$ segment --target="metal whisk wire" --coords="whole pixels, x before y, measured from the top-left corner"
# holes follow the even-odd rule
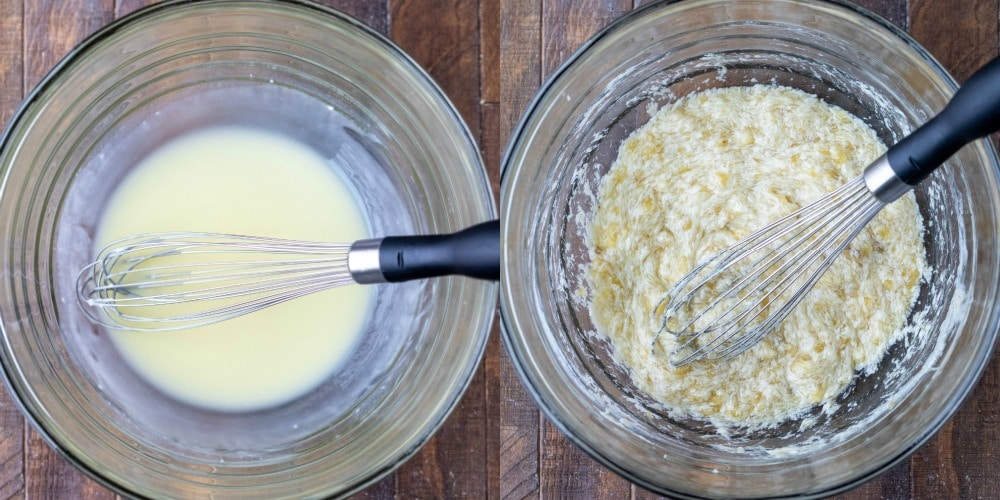
[[[174,232],[142,234],[112,242],[101,250],[95,260],[84,267],[77,276],[76,291],[83,312],[95,323],[112,329],[150,332],[185,329],[220,322],[310,294],[348,284],[394,283],[453,275],[493,281],[500,280],[500,220],[491,220],[467,227],[457,232],[383,237],[358,240],[351,243],[329,243],[199,232]]]
[[[657,309],[663,311],[661,328],[654,339],[654,346],[664,331],[678,338],[678,346],[670,353],[672,365],[682,366],[699,359],[728,359],[742,353],[776,328],[798,304],[847,245],[885,205],[868,190],[863,177],[859,177],[809,205],[747,236],[725,251],[700,264],[668,290]],[[774,312],[772,304],[781,304]]]
[[[176,330],[214,323],[319,291],[354,282],[347,263],[350,244],[308,242],[246,236],[174,232],[150,234],[119,240],[109,244],[78,275],[77,290],[88,306],[83,309],[92,321],[109,327],[148,331]]]
[[[662,312],[662,324],[652,343],[654,351],[663,332],[675,335],[679,345],[670,354],[672,364],[679,366],[704,358],[731,358],[747,350],[775,328],[802,300],[836,258],[882,208],[917,185],[966,144],[1000,129],[1000,58],[995,58],[970,77],[939,114],[894,145],[865,169],[862,175],[817,201],[745,238],[732,247],[701,264],[671,287],[655,309]]]

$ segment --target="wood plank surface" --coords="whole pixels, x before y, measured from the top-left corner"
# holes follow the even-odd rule
[[[539,493],[540,412],[531,397],[522,386],[515,370],[504,350],[498,362],[500,407],[498,452],[499,496],[504,499],[537,498]],[[542,76],[540,50],[542,38],[542,2],[535,0],[500,0],[500,87],[500,144],[506,144],[522,113],[540,85]]]
[[[547,418],[540,421],[541,431],[539,474],[540,495],[544,498],[554,497],[578,498],[593,496],[605,498],[624,498],[631,495],[631,485],[619,476],[590,459],[584,452],[574,445]],[[585,41],[598,31],[633,8],[633,0],[611,0],[599,2],[581,2],[574,0],[549,0],[542,3],[541,42],[540,54],[542,80],[548,79]]]
[[[0,124],[6,124],[23,98],[23,0],[0,0],[0,81]],[[0,498],[13,498],[24,495],[24,420],[8,391],[4,390],[0,394]]]
[[[504,147],[500,140],[500,27],[500,0],[481,0],[479,17],[480,37],[480,72],[481,84],[480,131],[479,142],[493,191],[498,196],[500,186],[500,161]],[[500,339],[498,307],[493,328],[489,338],[482,368],[484,380],[484,406],[486,423],[484,448],[486,460],[485,478],[479,478],[487,488],[485,498],[497,498],[501,485],[499,446],[501,441],[500,416],[504,409],[499,391],[501,356],[503,349]]]
[[[68,51],[84,38],[112,20],[114,16],[114,0],[91,1],[87,0],[25,1],[24,8],[23,72],[24,92],[30,91]],[[23,472],[25,492],[41,492],[54,498],[66,498],[76,495],[89,498],[113,498],[114,495],[82,474],[50,448],[33,428],[26,426],[25,431]]]
[[[976,389],[958,412],[932,440],[913,455],[909,463],[911,491],[925,498],[1000,498],[1000,380],[1000,359],[995,355]],[[1000,3],[996,0],[968,0],[959,4],[946,0],[911,0],[909,6],[909,32],[961,82],[997,55],[1000,50]]]
[[[479,141],[494,189],[498,192],[500,156],[524,109],[544,80],[592,34],[644,0],[325,0],[320,3],[345,11],[393,39],[425,67],[450,96]],[[356,497],[363,498],[653,498],[657,496],[608,471],[570,443],[541,413],[522,385],[494,327],[485,359],[463,400],[442,429],[412,460]],[[1000,361],[995,358],[975,391],[953,420],[913,457],[878,478],[846,494],[841,498],[1000,498]],[[152,0],[0,0],[0,118],[5,124],[24,96],[75,43],[107,22],[149,4]],[[1000,51],[1000,0],[863,0],[861,4],[908,31],[961,80]],[[5,390],[0,396],[0,498],[111,498],[115,495],[84,476],[53,451],[25,422]]]
[[[451,99],[475,136],[480,138],[482,81],[480,57],[479,3],[460,0],[402,0],[391,2],[389,21],[389,36],[430,73]],[[486,372],[480,366],[459,406],[436,435],[419,453],[396,472],[396,491],[404,497],[427,498],[485,498],[487,484],[483,479],[486,474]]]

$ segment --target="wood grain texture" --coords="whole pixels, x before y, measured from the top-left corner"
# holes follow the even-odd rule
[[[501,142],[506,143],[509,136],[513,131],[524,110],[541,84],[542,75],[541,66],[541,51],[542,23],[541,2],[534,0],[500,0],[500,51],[502,55],[500,61],[501,131]]]
[[[912,489],[911,474],[909,460],[887,471],[882,475],[838,497],[839,500],[861,500],[877,498],[894,499],[910,498]]]
[[[92,1],[88,0],[33,0],[24,3],[23,66],[25,92],[35,87],[50,70],[78,43],[91,33],[113,20],[115,7],[113,0]],[[89,498],[113,498],[114,495],[95,483],[51,450],[34,430],[29,427],[25,431],[23,468],[24,472],[24,487],[26,492],[43,492],[53,498],[62,498],[79,495]]]
[[[856,0],[855,3],[864,8],[884,18],[899,27],[906,29],[908,26],[908,7],[907,0]]]
[[[6,124],[23,98],[23,26],[24,22],[23,13],[23,5],[21,0],[0,0],[0,28],[0,124]]]
[[[24,3],[24,48],[23,57],[25,78],[24,85],[26,90],[34,88],[44,75],[78,43],[88,35],[113,20],[115,8],[113,0],[31,0]]]
[[[597,2],[585,2],[570,0],[549,0],[543,2],[542,19],[542,36],[541,53],[543,78],[551,74],[591,36],[633,8],[633,0],[609,0]]]
[[[546,419],[542,419],[541,428],[541,438],[539,472],[541,497],[554,497],[579,498],[590,495],[603,498],[622,498],[631,495],[631,488],[628,482],[595,461],[573,444]],[[549,0],[542,3],[541,68],[543,81],[554,72],[588,39],[601,29],[633,8],[633,0],[611,0],[599,2],[582,2],[575,0]]]
[[[480,7],[480,67],[482,82],[481,95],[482,103],[499,104],[500,94],[500,0],[480,0]],[[499,141],[499,134],[490,136],[491,140]]]
[[[47,498],[71,498],[75,497],[99,500],[114,499],[116,495],[74,468],[71,464],[60,457],[42,438],[34,429],[29,429],[25,445],[26,454],[25,461],[25,493],[34,493]]]
[[[21,0],[0,0],[0,46],[0,124],[7,124],[23,97],[23,75],[22,58],[23,36],[23,5]],[[3,390],[0,394],[0,498],[13,498],[21,495],[24,490],[24,477],[23,462],[25,422],[7,390]]]
[[[500,180],[500,165],[503,147],[500,137],[500,33],[500,0],[480,0],[479,32],[480,36],[480,129],[479,142],[495,201],[499,198]],[[498,498],[501,486],[500,459],[498,451],[501,443],[500,416],[504,410],[500,393],[501,364],[503,348],[500,338],[498,307],[494,325],[488,341],[482,369],[485,377],[484,406],[486,418],[485,441],[486,469],[485,474],[486,498]]]
[[[539,494],[539,466],[540,411],[523,386],[505,350],[499,357],[499,391],[500,401],[498,459],[499,473],[499,497],[506,499],[537,498]],[[499,143],[506,144],[524,110],[541,84],[541,62],[540,51],[542,19],[540,2],[536,0],[500,0],[500,78]]]
[[[115,9],[114,14],[115,18],[120,18],[130,14],[142,8],[158,3],[161,0],[115,0]]]
[[[495,195],[500,185],[499,159],[522,113],[545,78],[591,34],[631,8],[650,0],[320,0],[391,36],[427,68],[452,99],[479,140]],[[443,428],[409,463],[356,496],[361,499],[470,497],[477,498],[660,498],[608,471],[581,452],[544,419],[520,381],[494,327],[485,360],[465,397]],[[840,497],[847,499],[888,498],[1000,498],[1000,360],[994,359],[979,385],[949,424],[910,459],[870,482]],[[78,40],[107,22],[149,4],[155,0],[0,0],[0,118],[5,124],[24,95]],[[862,0],[858,3],[906,29],[961,80],[1000,51],[1000,0]],[[69,465],[26,425],[6,393],[0,395],[0,498],[110,498],[114,496]]]
[[[1000,437],[1000,358],[994,357],[986,372],[969,398],[961,407],[951,423],[951,427],[943,431],[924,449],[919,450],[912,460],[922,468],[914,467],[913,476],[927,477],[943,469],[954,475],[960,498],[1000,498]],[[951,467],[943,464],[942,455],[951,458]],[[947,449],[940,455],[934,453],[940,449]],[[920,487],[924,487],[924,481],[915,482]]]
[[[390,34],[392,39],[426,69],[442,88],[459,111],[476,138],[480,137],[482,117],[481,110],[482,69],[480,65],[480,6],[478,2],[458,0],[399,0],[391,3]],[[458,407],[435,436],[420,453],[397,470],[397,487],[408,495],[423,498],[483,498],[487,495],[486,468],[487,416],[486,412],[487,374],[481,366],[475,375]]]
[[[543,424],[540,463],[540,498],[628,498],[632,492],[631,483],[602,466],[573,444],[547,419]]]
[[[318,3],[335,9],[347,14],[359,20],[380,33],[385,34],[389,34],[389,13],[390,9],[388,0],[313,0]]]
[[[485,409],[487,417],[486,438],[484,445],[486,452],[486,473],[483,479],[486,486],[486,498],[496,499],[500,498],[501,484],[501,470],[499,450],[501,443],[500,416],[504,410],[500,393],[500,364],[502,360],[503,346],[500,339],[499,316],[499,307],[487,346],[483,367],[484,373],[487,381],[485,395]],[[484,108],[484,134],[491,133],[494,137],[498,137],[499,113],[496,105],[488,104]],[[494,171],[496,182],[498,187],[499,179],[498,172]],[[484,152],[490,152],[486,147],[484,141]],[[499,155],[494,163],[499,164]]]
[[[977,69],[994,57],[997,53],[999,28],[998,4],[997,0],[968,0],[958,3],[947,0],[910,0],[909,15],[910,27],[909,32],[919,42],[960,81],[963,81]]]
[[[975,391],[943,429],[911,458],[912,495],[926,498],[1000,498],[1000,426],[1000,358],[995,356]],[[997,56],[1000,45],[1000,3],[996,0],[971,0],[959,3],[942,0],[911,0],[909,8],[910,34],[934,55],[960,83],[986,62]]]
[[[390,36],[433,76],[451,99],[470,128],[477,136],[479,129],[480,80],[479,51],[479,3],[466,0],[394,0],[392,4]]]

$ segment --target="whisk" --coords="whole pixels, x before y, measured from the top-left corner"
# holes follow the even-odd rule
[[[347,244],[299,241],[249,236],[190,232],[148,233],[114,241],[101,250],[95,260],[80,271],[77,280],[77,296],[85,314],[95,323],[119,330],[164,331],[203,326],[243,315],[302,296],[351,283],[368,284],[403,281],[454,274],[487,280],[499,280],[499,220],[477,224],[454,234],[414,236],[399,236],[362,240]]]
[[[996,58],[975,73],[939,114],[896,144],[864,170],[863,174],[818,200],[742,239],[729,248],[704,261],[670,287],[657,307],[662,313],[662,326],[653,341],[654,351],[661,335],[666,332],[677,337],[678,347],[669,353],[671,365],[682,366],[700,359],[729,359],[746,351],[778,326],[802,300],[847,245],[883,207],[912,189],[965,144],[1000,129],[1000,58]]]

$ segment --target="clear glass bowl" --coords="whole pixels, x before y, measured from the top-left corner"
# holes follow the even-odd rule
[[[142,381],[122,361],[105,333],[86,322],[75,302],[73,287],[76,273],[92,256],[91,239],[105,199],[137,160],[176,135],[195,128],[216,125],[247,125],[295,137],[338,163],[370,166],[347,171],[348,182],[362,199],[373,235],[449,232],[495,217],[494,201],[475,141],[446,97],[419,66],[388,40],[348,17],[306,2],[220,1],[168,1],[106,27],[72,52],[29,97],[3,136],[0,162],[3,178],[0,205],[2,363],[7,383],[29,419],[55,448],[90,475],[124,494],[163,497],[312,497],[345,494],[378,480],[414,453],[442,423],[464,391],[482,355],[496,306],[497,285],[462,277],[376,287],[374,306],[361,341],[344,365],[316,390],[288,404],[250,413],[213,412],[176,402]]]
[[[595,333],[585,298],[586,226],[601,179],[615,159],[621,140],[648,120],[649,109],[704,88],[770,83],[800,88],[852,112],[872,126],[886,143],[893,143],[941,109],[957,87],[952,78],[913,39],[872,14],[843,3],[786,0],[701,0],[654,4],[628,14],[587,42],[545,85],[522,119],[503,161],[501,192],[502,248],[501,313],[504,338],[519,373],[549,419],[573,441],[606,466],[645,487],[674,496],[757,497],[828,495],[853,487],[899,463],[943,425],[975,384],[996,344],[998,320],[1000,194],[997,157],[990,143],[982,141],[967,147],[915,191],[925,221],[927,257],[934,270],[909,321],[923,326],[927,338],[912,334],[893,346],[874,374],[860,377],[838,397],[839,408],[829,417],[816,408],[806,418],[817,418],[816,426],[800,432],[798,420],[769,431],[740,430],[725,438],[706,422],[673,418],[632,384],[625,369],[616,364],[608,343]]]

